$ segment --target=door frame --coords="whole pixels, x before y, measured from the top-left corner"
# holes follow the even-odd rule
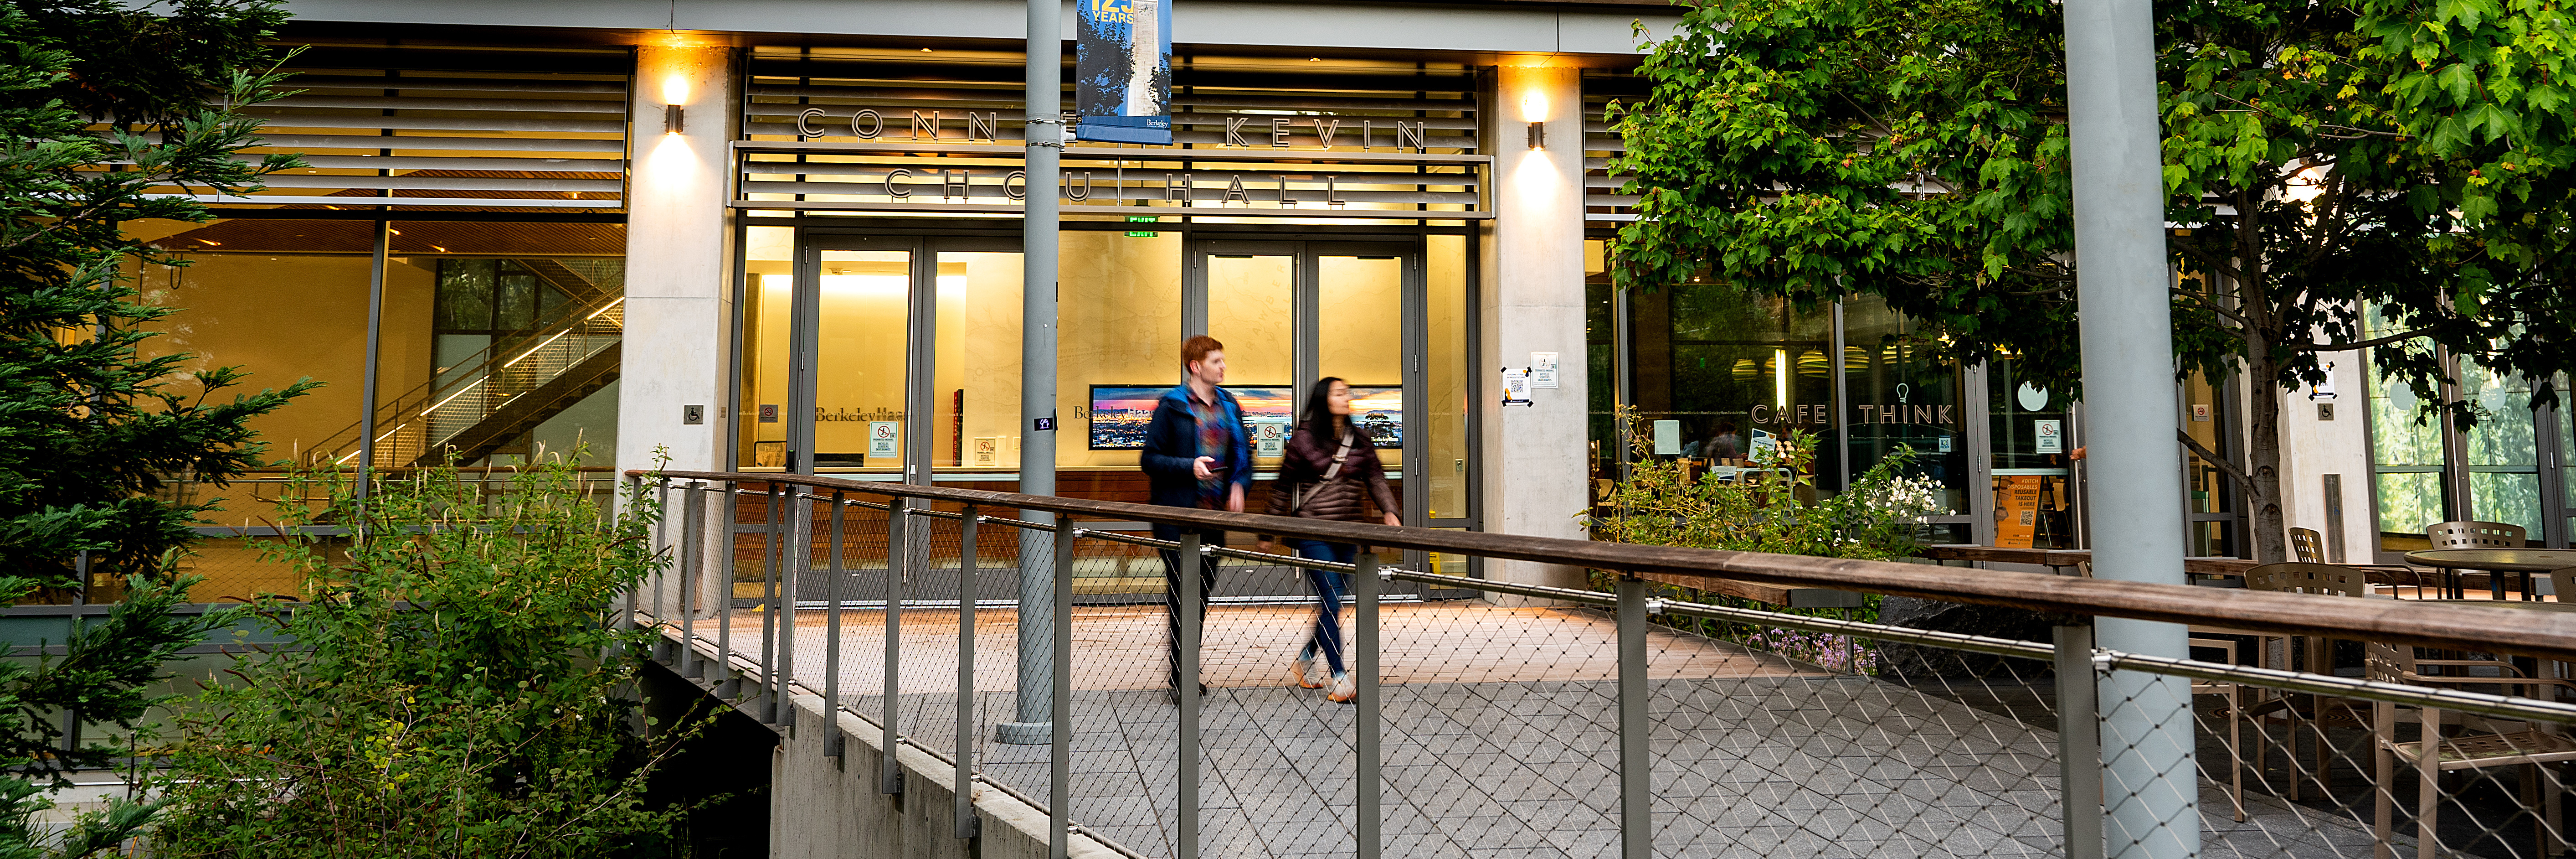
[[[796,234],[794,290],[790,301],[787,439],[787,472],[801,474],[815,474],[816,375],[819,370],[821,252],[837,250],[909,252],[909,278],[906,301],[903,409],[899,482],[928,485],[934,477],[937,408],[935,400],[938,256],[944,252],[1020,252],[1024,249],[1018,237],[929,235],[917,233],[857,233],[799,228]]]

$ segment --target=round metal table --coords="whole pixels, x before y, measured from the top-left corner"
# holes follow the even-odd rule
[[[2407,563],[2443,569],[2448,598],[2459,599],[2465,597],[2456,571],[2467,570],[2522,574],[2524,600],[2537,600],[2530,583],[2534,574],[2576,567],[2576,550],[2536,549],[2445,549],[2408,552],[2404,557]],[[2501,576],[2491,576],[2492,596],[2501,601],[2506,590]]]

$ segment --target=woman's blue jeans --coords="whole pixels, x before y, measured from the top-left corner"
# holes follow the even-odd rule
[[[1298,657],[1301,661],[1311,659],[1319,649],[1324,653],[1333,676],[1346,673],[1343,655],[1343,640],[1339,616],[1343,596],[1348,587],[1348,573],[1308,569],[1307,574],[1319,597],[1319,614],[1311,637]],[[1309,560],[1352,563],[1357,551],[1356,545],[1310,540],[1291,540],[1290,544],[1300,556]]]

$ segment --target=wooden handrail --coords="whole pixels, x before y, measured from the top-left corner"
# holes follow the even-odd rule
[[[1620,543],[1319,520],[792,474],[629,470],[627,476],[692,481],[790,484],[829,490],[1048,512],[1098,519],[1134,521],[1630,572],[1716,576],[1793,587],[1825,588],[2010,607],[2050,613],[2244,628],[2576,661],[2576,613],[2546,613],[2455,604],[2336,597],[2133,582],[1904,563]]]

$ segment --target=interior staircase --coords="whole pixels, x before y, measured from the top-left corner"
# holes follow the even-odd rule
[[[374,467],[414,467],[471,462],[487,456],[619,378],[625,300],[621,289],[604,288],[555,259],[512,259],[555,284],[574,299],[549,319],[524,335],[497,339],[490,347],[463,360],[431,380],[384,403],[375,414]],[[311,450],[312,461],[354,468],[363,452],[360,426],[354,423]]]

